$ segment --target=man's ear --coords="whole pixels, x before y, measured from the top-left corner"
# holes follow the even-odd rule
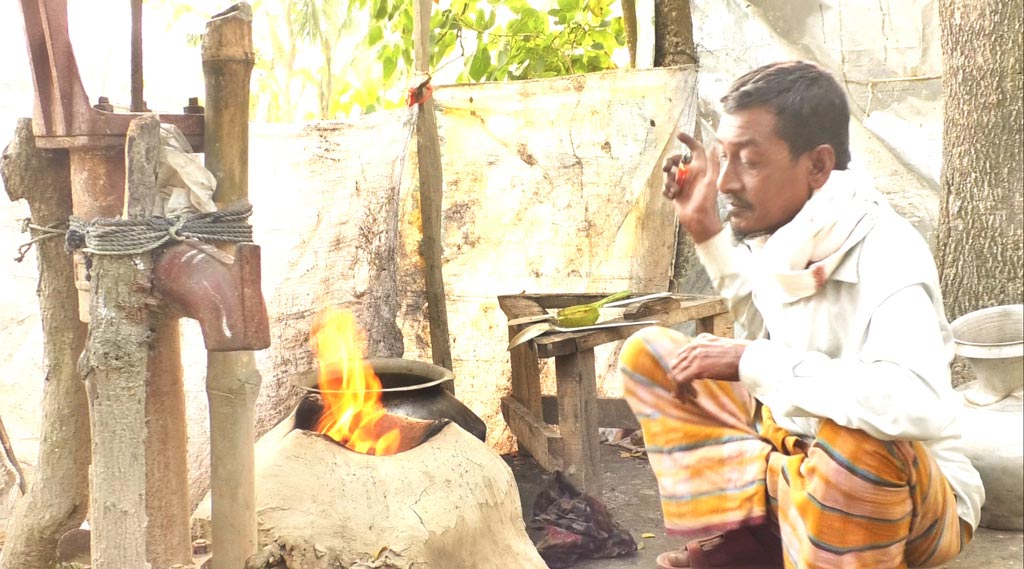
[[[810,166],[809,181],[812,191],[822,187],[828,179],[835,166],[835,152],[832,146],[827,144],[822,144],[809,151]]]

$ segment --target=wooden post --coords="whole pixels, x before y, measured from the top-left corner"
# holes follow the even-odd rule
[[[243,567],[247,558],[257,551],[254,450],[255,440],[255,404],[262,381],[252,351],[208,352],[206,387],[209,403],[210,429],[213,565],[215,569],[232,569]],[[205,164],[219,182],[214,198],[219,207],[248,199],[248,161],[250,76],[256,58],[252,42],[252,12],[248,3],[238,3],[207,21],[202,51],[206,90],[205,127]],[[233,253],[234,246],[223,247]]]
[[[150,335],[150,307],[156,303],[150,292],[152,263],[151,253],[136,255],[94,256],[92,262],[90,328],[81,364],[89,398],[92,438],[91,495],[90,507],[92,567],[96,569],[132,569],[147,567],[146,455],[145,448],[146,436],[145,407]],[[133,120],[128,129],[125,148],[127,193],[124,217],[134,219],[151,217],[156,199],[156,174],[159,146],[159,118],[150,114]]]
[[[421,103],[417,119],[417,152],[422,230],[421,254],[424,260],[426,292],[432,356],[433,363],[449,370],[453,367],[451,353],[442,265],[442,198],[443,182],[440,146],[432,97]],[[431,0],[414,0],[414,52],[415,70],[423,75],[429,73],[430,61],[430,20]],[[446,383],[445,388],[454,393],[454,384]]]
[[[17,569],[54,566],[57,541],[64,533],[79,526],[87,514],[90,453],[88,403],[77,365],[86,336],[86,325],[78,319],[78,292],[75,285],[71,258],[65,252],[63,238],[50,238],[36,243],[39,272],[38,296],[44,338],[43,347],[47,381],[44,386],[38,463],[27,495],[19,501],[9,521],[0,569]],[[30,118],[18,120],[13,140],[5,151],[0,165],[5,188],[11,200],[24,199],[28,202],[34,224],[42,227],[66,221],[72,212],[70,169],[67,151],[40,149],[36,147]]]
[[[733,320],[729,312],[721,313],[704,317],[697,320],[696,329],[696,333],[709,333],[717,336],[733,338],[734,330]]]
[[[512,396],[536,417],[542,417],[542,397],[539,362],[536,344],[532,342],[526,342],[512,349],[510,353],[511,373],[511,388]],[[509,320],[529,316],[543,315],[547,312],[536,301],[519,297],[506,295],[498,297],[499,306]],[[510,340],[528,325],[527,324],[508,326],[508,334]]]
[[[597,397],[596,392],[596,375],[593,348],[555,357],[560,433],[562,437],[566,476],[579,490],[600,498],[602,490],[598,466],[599,458]]]

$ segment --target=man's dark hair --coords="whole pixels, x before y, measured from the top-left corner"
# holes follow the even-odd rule
[[[816,65],[800,61],[790,61],[769,64],[750,71],[736,80],[722,100],[725,112],[730,113],[763,106],[772,111],[776,118],[776,133],[788,146],[792,156],[797,157],[822,144],[828,144],[835,150],[836,170],[845,170],[850,160],[849,139],[850,112],[846,97],[840,85],[832,75]]]

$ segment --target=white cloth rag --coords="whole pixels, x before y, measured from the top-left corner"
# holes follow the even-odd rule
[[[157,182],[161,203],[156,211],[162,211],[164,217],[200,212],[207,213],[218,211],[213,199],[213,195],[216,188],[217,180],[193,155],[191,146],[178,128],[172,124],[162,123],[160,132],[161,142],[157,178]]]
[[[849,250],[863,239],[873,225],[878,207],[884,200],[866,177],[846,170],[834,170],[824,185],[816,191],[792,220],[769,236],[751,239],[748,243],[758,259],[754,290],[762,297],[767,296],[778,302],[789,303],[814,294],[833,273]]]

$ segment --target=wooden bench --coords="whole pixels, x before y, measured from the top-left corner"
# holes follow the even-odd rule
[[[599,471],[599,427],[639,429],[639,425],[624,399],[597,397],[594,347],[623,339],[649,324],[641,324],[587,331],[547,333],[510,350],[512,395],[501,398],[502,413],[521,450],[528,452],[546,471],[561,470],[580,490],[595,496],[602,495]],[[705,332],[732,337],[732,321],[724,299],[714,296],[675,294],[669,297],[646,301],[628,306],[622,316],[602,322],[656,321],[663,326],[695,321],[698,333]],[[498,296],[499,304],[509,321],[520,318],[543,315],[550,310],[596,301],[608,295],[600,293],[579,294],[523,294]],[[557,396],[546,396],[541,393],[540,359],[553,357],[555,361]],[[529,324],[508,326],[510,339]]]

